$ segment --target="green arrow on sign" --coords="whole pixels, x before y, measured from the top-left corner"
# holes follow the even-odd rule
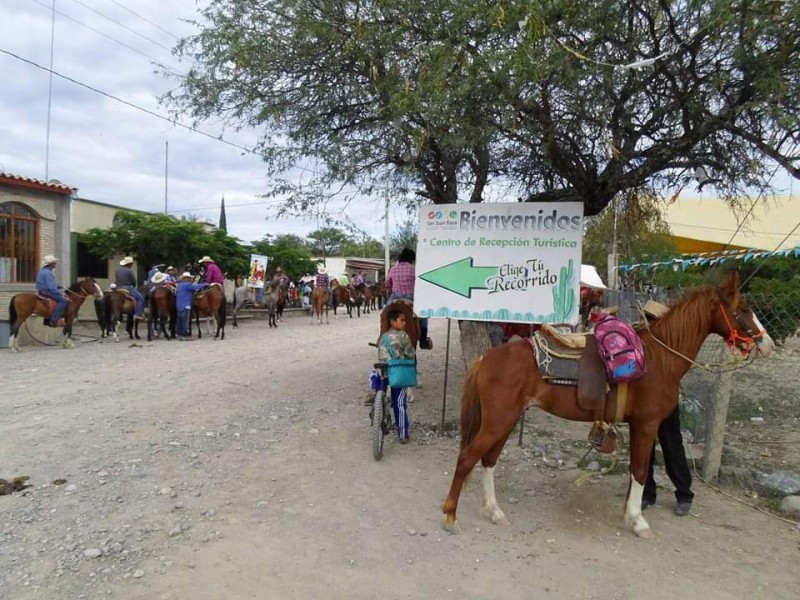
[[[419,276],[422,280],[467,298],[471,298],[472,289],[488,289],[486,282],[487,278],[496,275],[499,267],[473,267],[473,257],[468,257],[424,273]]]

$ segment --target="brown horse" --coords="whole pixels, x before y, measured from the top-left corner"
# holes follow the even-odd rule
[[[192,311],[195,317],[198,330],[198,340],[202,337],[200,325],[200,317],[211,316],[216,323],[216,327],[214,339],[220,338],[224,340],[225,334],[224,330],[226,321],[226,300],[224,292],[221,286],[217,284],[212,284],[207,289],[195,294],[192,304]]]
[[[385,292],[383,284],[381,282],[377,282],[368,287],[371,296],[370,303],[370,308],[376,310],[382,310],[385,302]]]
[[[54,301],[44,300],[34,292],[16,294],[11,298],[9,309],[10,332],[9,343],[9,348],[19,353],[18,333],[22,324],[29,316],[34,315],[49,318],[54,307]],[[65,310],[64,317],[65,324],[62,331],[62,344],[64,348],[71,348],[75,346],[71,340],[72,332],[72,325],[84,300],[90,295],[103,299],[103,292],[92,277],[87,277],[74,284],[65,291],[69,301]]]
[[[329,323],[328,316],[328,305],[329,295],[328,290],[322,287],[315,287],[312,292],[311,298],[312,314],[311,324],[314,324],[315,317],[319,325],[322,325],[322,314],[323,308],[325,313],[325,321],[327,325]]]
[[[358,286],[350,285],[349,289],[352,303],[356,307],[357,316],[360,318],[362,310],[362,306],[364,306],[364,312],[367,313],[368,309],[365,303],[365,285],[362,284]]]
[[[340,285],[337,279],[333,279],[331,282],[332,290],[332,302],[335,319],[337,315],[337,310],[340,305],[344,305],[344,306],[349,317],[352,318],[352,314],[351,295],[349,289],[345,286]]]
[[[630,477],[625,510],[625,521],[641,538],[652,538],[653,534],[641,511],[642,494],[648,471],[649,458],[660,423],[673,412],[678,402],[680,381],[694,360],[704,340],[714,332],[725,339],[733,353],[749,355],[755,347],[757,355],[768,356],[774,348],[774,344],[738,291],[739,276],[735,272],[721,288],[709,286],[688,292],[662,317],[640,332],[648,362],[648,373],[629,384],[623,419],[630,427]],[[461,416],[461,448],[451,486],[443,507],[446,530],[457,532],[456,511],[461,490],[466,478],[480,459],[483,465],[484,511],[493,523],[507,523],[504,513],[498,506],[494,490],[494,471],[499,456],[513,428],[527,407],[533,405],[559,417],[577,421],[594,421],[594,413],[579,407],[576,387],[548,383],[542,378],[530,342],[523,340],[494,347],[473,363],[468,372],[462,397]],[[607,394],[605,419],[613,420],[616,410],[617,386],[612,384]]]
[[[108,334],[113,336],[115,342],[119,342],[119,326],[122,321],[122,317],[124,314],[127,318],[125,329],[131,339],[140,339],[138,332],[138,320],[134,322],[134,315],[136,303],[134,297],[125,291],[115,290],[107,291],[101,303],[103,307],[103,337]],[[147,304],[147,298],[145,295],[145,301]]]
[[[155,327],[157,336],[163,335],[166,340],[174,339],[177,319],[176,290],[174,284],[165,284],[157,286],[150,292],[148,301],[149,305],[148,336],[148,341],[151,341],[154,327]],[[167,321],[169,324],[169,332],[167,331],[166,326]]]

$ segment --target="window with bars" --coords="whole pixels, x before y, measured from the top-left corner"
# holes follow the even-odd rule
[[[12,202],[0,203],[0,283],[23,283],[34,282],[37,274],[38,257],[39,218],[32,210],[22,204]]]

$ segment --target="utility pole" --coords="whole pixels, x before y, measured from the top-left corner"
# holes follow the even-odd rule
[[[390,232],[389,221],[389,198],[387,195],[385,202],[385,222],[384,243],[385,249],[384,253],[385,271],[384,277],[388,276],[388,274],[390,267],[390,237],[389,230]]]
[[[54,45],[55,15],[55,8],[56,0],[53,0],[52,5],[51,30],[50,49],[49,78],[49,85],[47,111],[46,138],[45,174],[44,181],[49,181],[49,157],[50,141],[51,119],[52,92],[53,82]]]
[[[168,141],[165,141],[165,169],[164,192],[164,213],[168,215],[168,177],[169,155],[169,150]]]

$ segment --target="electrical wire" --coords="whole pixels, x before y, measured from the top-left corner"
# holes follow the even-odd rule
[[[128,31],[141,38],[171,53],[172,49],[124,24],[117,20],[89,6],[80,0],[72,0],[72,1],[88,10]]]
[[[172,33],[166,29],[161,26],[138,13],[127,7],[122,4],[116,0],[108,0],[112,3],[149,24],[170,36],[176,39],[180,39],[180,37]]]
[[[154,57],[144,52],[137,48],[119,40],[72,17],[60,11],[48,6],[39,0],[32,0],[37,4],[67,20],[71,21],[134,52],[146,58],[157,65],[167,70],[175,75],[185,76],[186,74],[166,64]]]
[[[53,74],[53,75],[127,106],[181,128],[233,147],[250,154],[258,155],[258,152],[245,146],[226,140],[220,136],[214,135],[184,124],[148,109],[103,91],[90,85],[79,81],[43,66],[31,60],[25,58],[3,48],[0,48],[0,52],[39,69]]]

